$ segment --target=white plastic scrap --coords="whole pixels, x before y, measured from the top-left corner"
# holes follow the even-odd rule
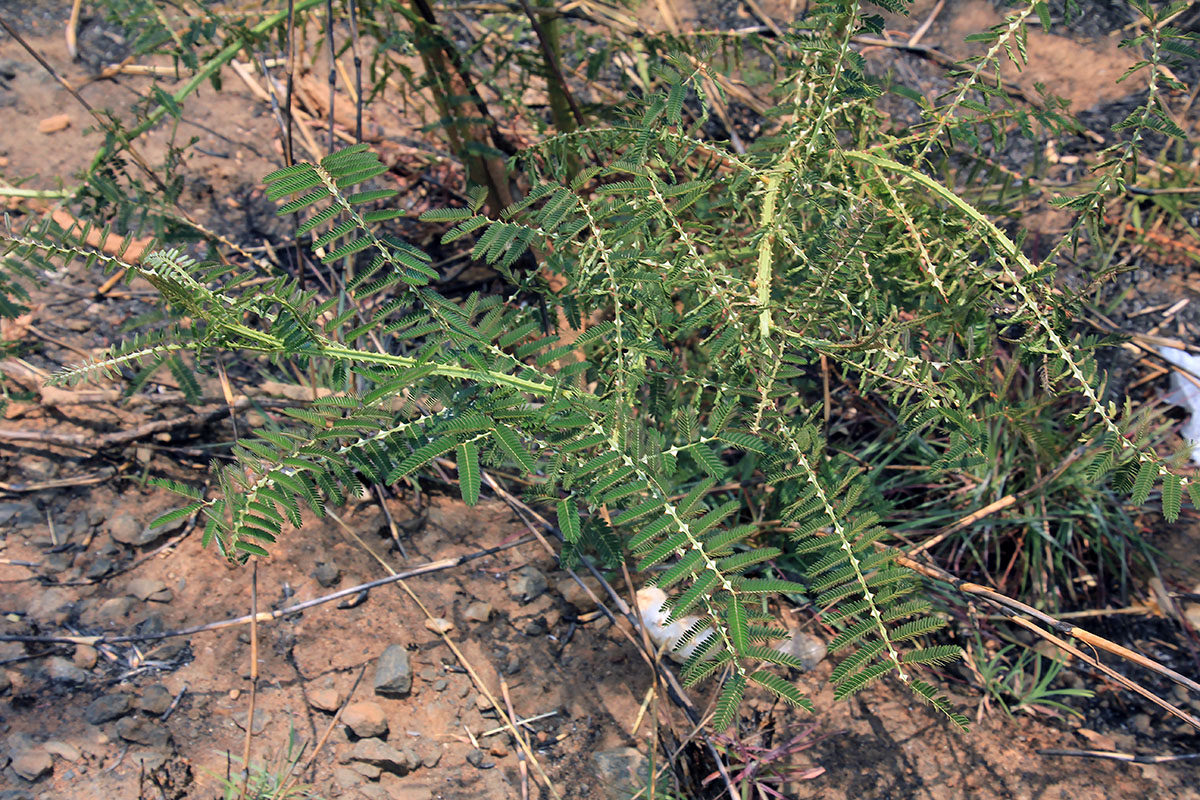
[[[659,587],[647,587],[637,591],[637,601],[643,623],[649,637],[656,647],[666,651],[670,658],[680,663],[685,662],[702,643],[714,635],[710,627],[706,627],[684,645],[679,647],[679,642],[683,635],[701,619],[695,616],[687,616],[668,623],[670,612],[666,605],[667,595]],[[826,646],[820,639],[797,629],[789,629],[790,637],[778,644],[775,649],[799,660],[807,671],[813,669],[826,656]]]
[[[685,662],[700,645],[713,635],[711,627],[705,629],[680,648],[676,649],[682,636],[700,620],[696,616],[686,616],[668,623],[670,611],[665,604],[667,599],[665,592],[657,587],[647,587],[637,591],[637,601],[642,621],[649,637],[656,647],[667,652],[672,659],[680,663]]]
[[[1179,371],[1171,371],[1171,400],[1189,411],[1191,416],[1181,429],[1181,435],[1193,446],[1192,461],[1200,466],[1200,388]],[[1200,357],[1172,347],[1160,346],[1157,351],[1168,363],[1200,376]]]

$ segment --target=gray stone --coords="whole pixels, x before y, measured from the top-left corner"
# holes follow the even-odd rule
[[[126,760],[135,765],[139,765],[144,772],[151,772],[163,766],[172,754],[168,748],[160,747],[151,749],[138,749],[129,753]]]
[[[649,769],[648,759],[636,749],[624,747],[592,753],[593,768],[600,783],[603,796],[609,800],[626,800],[639,790],[643,790],[648,783]]]
[[[169,733],[165,726],[145,718],[133,717],[124,717],[116,724],[116,733],[121,739],[152,748],[160,748],[166,745]]]
[[[261,733],[272,720],[272,715],[264,709],[257,707],[254,711],[253,721],[251,733],[256,735]],[[243,711],[234,712],[231,717],[236,725],[241,729],[246,730],[249,717],[248,711]]]
[[[113,540],[122,544],[134,546],[141,546],[153,540],[145,540],[143,536],[144,526],[131,515],[123,512],[108,521],[108,533]]]
[[[130,581],[126,588],[126,592],[141,601],[145,601],[149,599],[154,595],[167,589],[166,584],[162,581],[157,579],[144,577],[135,579]]]
[[[84,571],[84,577],[90,580],[98,580],[111,572],[114,568],[114,564],[112,560],[103,556],[98,556],[89,562]]]
[[[44,521],[33,503],[25,502],[5,502],[0,504],[0,525],[7,525],[13,528],[22,528],[38,524]]]
[[[321,689],[316,689],[308,693],[309,703],[312,707],[322,711],[331,712],[335,711],[340,707],[342,700],[340,692],[333,688],[325,688]]]
[[[41,568],[44,573],[51,574],[59,574],[69,569],[73,564],[76,554],[72,551],[60,551],[46,554],[41,560]]]
[[[89,673],[78,667],[71,661],[63,657],[58,656],[49,658],[46,665],[48,675],[52,681],[78,684],[87,682],[90,678]]]
[[[547,579],[543,573],[532,565],[526,565],[510,574],[508,580],[508,590],[511,596],[524,603],[530,602],[545,592],[548,587]]]
[[[31,782],[35,781],[52,771],[52,759],[50,754],[40,747],[31,747],[12,754],[11,768],[22,778]]]
[[[356,736],[363,738],[384,737],[389,728],[385,712],[381,706],[373,702],[358,702],[350,704],[344,709],[341,719],[353,732]]]
[[[172,661],[180,657],[190,645],[190,640],[171,639],[161,644],[146,653],[148,659],[164,661]]]
[[[62,624],[67,619],[73,599],[72,595],[64,589],[56,587],[50,587],[39,593],[30,604],[27,610],[28,617],[34,621],[43,624]]]
[[[319,585],[326,588],[331,587],[339,581],[340,577],[340,570],[335,564],[326,562],[321,562],[317,566],[312,575]]]
[[[126,596],[111,598],[103,601],[97,609],[97,615],[101,621],[116,621],[122,619],[127,616],[132,609],[136,606],[136,602],[134,598]]]
[[[412,669],[409,654],[403,645],[394,644],[386,648],[378,660],[376,667],[374,679],[374,689],[376,693],[382,695],[405,696],[411,692],[413,679]]]
[[[382,769],[376,765],[365,762],[353,762],[350,767],[360,774],[372,780],[378,779],[382,772]]]
[[[483,751],[477,748],[473,748],[467,753],[466,758],[467,762],[478,768],[482,767],[484,756]]]
[[[33,481],[44,481],[52,479],[58,473],[58,465],[51,459],[40,456],[27,456],[21,460],[20,467],[27,477]],[[92,323],[88,320],[89,328]]]
[[[146,526],[143,530],[140,537],[145,544],[151,543],[165,535],[182,529],[187,523],[187,517],[183,517],[156,527]]]
[[[355,743],[350,753],[350,761],[367,763],[389,771],[403,773],[407,772],[411,768],[408,759],[405,754],[376,738],[364,738]]]
[[[52,755],[56,755],[68,762],[73,762],[78,761],[81,756],[80,751],[73,745],[67,742],[60,740],[49,740],[43,745],[43,749]]]
[[[160,716],[166,712],[173,700],[171,693],[166,687],[160,684],[156,684],[147,687],[143,690],[141,696],[137,701],[138,708],[149,715]]]
[[[425,785],[405,785],[401,786],[389,786],[381,787],[387,789],[389,800],[434,800],[434,794],[432,789]]]
[[[346,767],[338,767],[333,770],[333,778],[339,787],[344,789],[352,787],[362,782],[362,776],[352,768]]]
[[[137,624],[136,629],[137,633],[143,636],[153,636],[166,630],[165,623],[161,615],[157,612],[152,612],[147,614],[143,620]]]
[[[588,611],[596,605],[589,594],[575,579],[568,577],[558,582],[555,588],[565,601],[579,611]],[[580,579],[597,597],[601,597],[601,588],[599,582],[591,576],[584,576]]]
[[[433,685],[434,690],[440,692],[445,690],[448,685],[448,681],[444,679],[439,679],[434,682]]]
[[[472,603],[467,607],[463,613],[464,618],[470,621],[484,623],[490,620],[493,609],[490,603],[480,601]]]
[[[6,790],[0,791],[0,800],[35,800],[34,795],[23,789],[16,789],[14,790]]]
[[[131,696],[126,693],[113,693],[98,697],[88,705],[84,713],[85,720],[92,725],[99,725],[124,716],[131,710]]]
[[[87,511],[79,511],[76,515],[71,527],[69,536],[73,540],[80,540],[87,534],[91,526]]]

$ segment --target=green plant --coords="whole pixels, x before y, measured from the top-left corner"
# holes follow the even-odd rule
[[[221,785],[223,800],[278,800],[303,799],[320,800],[321,795],[310,785],[297,782],[296,772],[305,751],[305,744],[299,740],[293,727],[289,724],[288,739],[285,747],[272,758],[261,762],[250,761],[249,769],[217,777]],[[242,763],[242,758],[226,754],[231,762]]]
[[[533,481],[528,498],[555,509],[567,564],[589,553],[612,565],[628,555],[672,596],[672,618],[698,617],[683,641],[697,644],[681,670],[686,684],[721,678],[713,727],[726,729],[751,683],[801,708],[810,703],[782,673],[800,663],[769,645],[784,635],[763,599],[785,591],[810,596],[838,631],[830,652],[849,651],[832,672],[839,699],[890,674],[961,727],[967,724],[925,677],[929,669],[961,657],[957,647],[920,643],[944,624],[888,547],[892,506],[864,452],[916,441],[934,477],[991,469],[998,441],[1058,416],[1061,441],[1084,443],[1079,462],[1090,482],[1111,476],[1141,504],[1157,487],[1165,518],[1175,520],[1190,480],[1151,446],[1145,417],[1111,400],[1092,351],[1106,342],[1071,325],[1081,294],[1056,289],[1058,256],[1097,237],[1105,200],[1124,192],[1147,134],[1178,135],[1162,96],[1177,84],[1168,59],[1193,55],[1189,37],[1158,22],[1175,12],[1135,2],[1150,21],[1129,45],[1141,49],[1149,96],[1120,127],[1127,137],[1101,154],[1093,186],[1056,204],[1077,214],[1075,224],[1045,259],[1031,261],[1013,227],[987,211],[981,188],[939,178],[992,160],[1011,136],[1069,135],[1075,125],[1059,102],[1022,106],[1003,90],[999,68],[1005,59],[1023,66],[1027,22],[1053,23],[1045,3],[1026,3],[981,38],[987,52],[956,70],[954,90],[931,102],[895,85],[893,93],[916,104],[921,120],[909,130],[888,130],[878,103],[886,86],[868,74],[854,37],[880,32],[881,21],[847,0],[830,0],[767,49],[775,86],[768,130],[744,151],[701,135],[720,90],[713,61],[726,57],[672,44],[645,73],[659,86],[604,124],[557,132],[515,156],[524,194],[495,217],[481,213],[500,194],[493,151],[467,171],[479,180],[466,206],[428,211],[421,220],[446,227],[441,243],[473,242],[469,253],[507,279],[508,296],[440,293],[432,258],[385,227],[406,214],[374,180],[387,169],[364,144],[266,175],[267,192],[326,269],[343,263],[344,289],[325,297],[288,275],[261,276],[252,266],[195,260],[178,249],[158,250],[136,265],[33,233],[8,233],[10,255],[88,257],[148,278],[172,308],[175,321],[56,377],[62,382],[168,365],[182,380],[214,353],[239,352],[260,366],[312,375],[334,394],[287,412],[288,427],[258,430],[233,447],[236,463],[215,467],[217,495],[170,483],[191,501],[173,515],[203,514],[206,541],[234,561],[265,556],[284,529],[370,485],[417,479],[433,459],[453,460],[464,501],[478,501],[483,467],[513,468]],[[869,440],[848,436],[849,422],[823,402],[829,364],[878,410]],[[430,75],[465,80],[442,39],[426,59]],[[480,119],[446,128],[466,152],[484,138]],[[1016,392],[996,391],[996,368],[1039,376]],[[805,581],[775,577],[763,565],[785,556]],[[730,497],[726,481],[741,482],[743,493]]]
[[[1082,717],[1078,710],[1061,702],[1060,698],[1073,697],[1086,698],[1094,695],[1090,690],[1075,688],[1050,688],[1062,670],[1065,662],[1057,658],[1048,658],[1032,650],[1009,644],[987,657],[981,638],[977,634],[974,655],[975,666],[983,680],[988,698],[995,701],[1005,714],[1011,717],[1017,711],[1050,713],[1059,712]]]

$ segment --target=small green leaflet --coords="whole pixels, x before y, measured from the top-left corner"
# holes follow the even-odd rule
[[[522,444],[513,430],[505,427],[497,427],[492,432],[493,436],[502,449],[519,464],[525,473],[532,473],[535,468],[533,458]]]
[[[713,717],[712,726],[715,731],[724,731],[731,724],[742,699],[747,682],[746,677],[741,674],[736,673],[727,680],[717,701],[715,712]]]
[[[461,495],[465,503],[472,506],[476,504],[479,497],[481,481],[478,447],[473,441],[456,445],[456,459]]]
[[[781,677],[765,670],[760,670],[753,673],[748,677],[751,681],[767,689],[775,695],[792,705],[809,711],[813,710],[812,703],[800,693],[796,687]]]
[[[726,468],[720,457],[716,454],[706,444],[698,443],[690,447],[687,451],[704,471],[712,477],[719,479],[724,476]]]
[[[734,648],[738,653],[744,652],[748,645],[749,636],[747,615],[737,595],[731,595],[728,602],[727,612],[728,632]]]
[[[577,543],[581,536],[581,527],[580,518],[575,506],[574,501],[570,498],[560,499],[557,505],[557,515],[559,527],[566,541],[572,544]]]

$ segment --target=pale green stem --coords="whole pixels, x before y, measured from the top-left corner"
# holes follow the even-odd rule
[[[773,226],[776,213],[776,203],[781,181],[782,172],[773,172],[766,179],[767,187],[764,199],[759,228],[764,233],[759,244],[756,278],[757,294],[757,303],[761,309],[759,319],[760,338],[765,341],[769,338],[771,318],[769,307],[772,276],[772,252],[774,240]]]
[[[960,197],[951,189],[918,170],[887,158],[860,151],[845,151],[842,155],[849,160],[863,162],[904,176],[922,185],[953,206],[985,229],[991,238],[1004,249],[1006,255],[1016,261],[1029,274],[1036,272],[1036,268],[1024,255],[1013,241],[988,218],[971,204]]]
[[[0,187],[0,197],[14,197],[33,198],[58,199],[70,197],[74,194],[74,190],[62,189],[57,190],[47,189],[43,190],[18,187]]]

